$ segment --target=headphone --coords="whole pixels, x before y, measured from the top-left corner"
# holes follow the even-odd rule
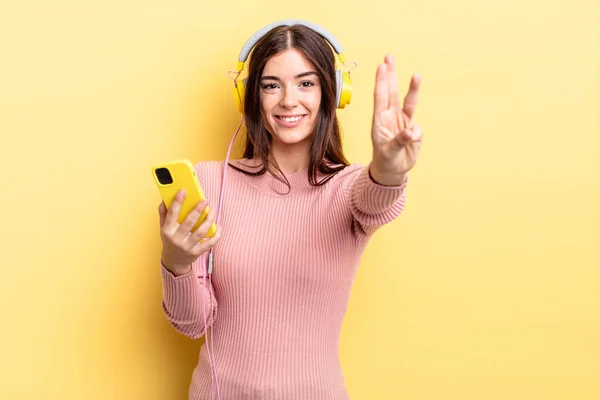
[[[231,71],[237,74],[234,79],[234,96],[238,109],[242,114],[244,111],[244,100],[246,85],[246,79],[239,81],[237,79],[243,69],[249,54],[258,41],[270,31],[275,28],[280,26],[303,25],[313,30],[326,40],[333,48],[341,63],[345,65],[345,57],[343,53],[342,47],[335,37],[319,25],[306,21],[292,19],[288,19],[272,23],[255,32],[247,41],[244,45],[239,55],[237,66],[237,71]],[[350,75],[350,71],[344,71],[336,69],[336,107],[342,109],[351,102],[352,82]]]

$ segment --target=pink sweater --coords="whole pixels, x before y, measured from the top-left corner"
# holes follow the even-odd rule
[[[309,186],[307,169],[288,176],[292,191],[282,196],[289,188],[269,174],[257,177],[248,176],[232,168],[228,168],[222,219],[223,235],[215,247],[212,287],[204,287],[200,259],[189,274],[176,277],[161,265],[163,288],[163,310],[171,323],[178,331],[191,338],[200,338],[205,334],[204,317],[202,306],[204,297],[209,330],[207,343],[202,346],[189,390],[189,399],[211,399],[211,372],[206,345],[212,344],[221,400],[261,399],[336,400],[349,399],[338,355],[339,334],[360,259],[368,240],[377,228],[397,217],[404,208],[406,186],[386,187],[376,184],[368,175],[368,166],[355,165],[348,166],[322,187]],[[198,163],[195,169],[207,197],[214,208],[218,206],[223,162],[210,161]],[[242,166],[237,159],[232,164]]]

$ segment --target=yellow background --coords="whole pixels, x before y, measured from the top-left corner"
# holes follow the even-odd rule
[[[184,399],[201,342],[187,339],[170,327],[160,310],[158,193],[150,174],[151,164],[173,158],[222,159],[239,119],[226,71],[234,69],[241,46],[254,31],[273,21],[290,17],[310,20],[326,27],[343,43],[348,60],[355,60],[353,103],[341,112],[346,152],[352,162],[368,162],[371,154],[369,133],[375,69],[387,51],[396,55],[402,92],[415,70],[424,76],[417,120],[425,130],[425,145],[409,186],[407,207],[400,219],[382,229],[370,243],[357,277],[341,339],[341,357],[351,399],[479,399],[600,399],[600,30],[600,3],[593,1],[390,1],[347,2],[313,1],[106,1],[24,0],[0,5],[1,262],[0,399]]]

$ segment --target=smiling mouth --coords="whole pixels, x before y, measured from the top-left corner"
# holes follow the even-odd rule
[[[305,114],[301,114],[303,115],[289,116],[275,116],[276,118],[281,120],[285,122],[291,123],[296,122],[300,120],[304,117],[305,117]]]

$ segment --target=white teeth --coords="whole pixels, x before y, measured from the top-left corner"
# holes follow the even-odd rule
[[[286,122],[296,122],[302,118],[302,116],[297,116],[295,117],[278,117],[282,120]]]

